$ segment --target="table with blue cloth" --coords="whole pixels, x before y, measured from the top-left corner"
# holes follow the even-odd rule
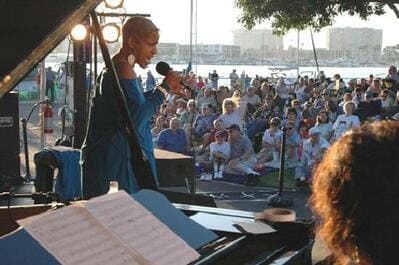
[[[62,201],[71,201],[81,197],[81,174],[79,162],[80,158],[80,150],[61,146],[55,146],[57,147],[47,148],[35,154],[34,161],[36,165],[36,177],[34,181],[36,192],[51,192],[53,189],[53,179],[54,169],[57,168],[58,172],[54,189],[56,194],[59,196]]]

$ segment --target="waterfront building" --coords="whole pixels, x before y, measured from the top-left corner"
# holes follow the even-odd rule
[[[381,55],[382,43],[383,30],[379,29],[367,28],[358,28],[346,27],[344,28],[331,28],[328,33],[328,47],[333,58],[331,59],[345,58],[368,60],[378,59]]]
[[[284,47],[283,44],[283,36],[278,36],[273,34],[271,29],[256,29],[250,30],[241,29],[233,31],[234,37],[234,45],[237,45],[241,47],[241,55],[245,57],[253,57],[268,58],[281,56]]]

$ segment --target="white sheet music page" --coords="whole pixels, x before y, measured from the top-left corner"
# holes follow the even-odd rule
[[[154,264],[159,265],[171,265],[169,264],[179,265],[187,264],[199,258],[200,255],[151,213],[124,191],[105,195],[83,203],[87,209],[96,219],[110,230],[130,248]]]
[[[55,211],[49,212],[42,215],[38,218],[33,218],[25,220],[24,224],[25,228],[28,232],[34,238],[50,253],[62,264],[73,265],[79,264],[92,265],[107,265],[112,264],[124,265],[133,264],[142,265],[151,264],[140,257],[136,257],[126,246],[107,229],[91,216],[87,210],[80,205],[72,205],[74,206],[64,207]]]

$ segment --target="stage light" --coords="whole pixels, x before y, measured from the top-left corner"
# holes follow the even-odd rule
[[[82,24],[77,24],[71,31],[70,35],[71,35],[72,40],[77,41],[81,41],[85,39],[86,39],[87,35],[88,35],[88,31],[87,27]]]
[[[122,7],[124,0],[105,0],[105,6],[108,8],[112,9],[116,9]]]
[[[115,23],[107,23],[109,24],[105,24],[102,28],[102,33],[105,41],[109,43],[113,43],[118,41],[120,34],[120,30],[119,26]]]

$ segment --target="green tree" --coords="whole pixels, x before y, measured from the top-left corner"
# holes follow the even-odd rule
[[[386,46],[383,50],[383,54],[388,57],[395,59],[399,59],[399,44],[392,46]]]
[[[336,0],[236,0],[236,6],[243,10],[239,20],[246,28],[250,29],[256,25],[266,20],[271,20],[274,33],[279,34],[283,34],[292,29],[304,30],[306,28],[310,27],[317,31],[324,27],[332,25],[335,17],[346,12],[350,15],[357,15],[364,20],[371,15],[381,15],[385,13],[384,7],[388,6],[396,15],[399,19],[399,12],[398,8],[399,0],[387,1]]]

